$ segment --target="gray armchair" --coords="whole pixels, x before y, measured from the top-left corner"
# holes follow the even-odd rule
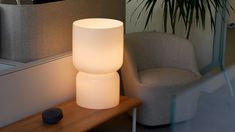
[[[187,85],[200,79],[200,74],[198,69],[193,46],[191,42],[182,38],[176,37],[176,36],[164,33],[148,32],[149,33],[144,33],[137,33],[127,34],[125,38],[125,46],[124,63],[121,72],[123,81],[124,89],[124,94],[132,97],[136,97],[142,100],[143,104],[138,110],[137,117],[137,121],[142,124],[146,125],[151,126],[161,125],[170,123],[170,113],[172,97],[176,92],[182,90]],[[181,121],[186,120],[192,117],[192,113],[191,115],[187,115],[179,120]],[[199,95],[193,95],[196,96],[191,98],[191,102],[195,102],[198,98]]]

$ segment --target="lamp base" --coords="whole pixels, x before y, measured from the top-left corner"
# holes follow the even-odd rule
[[[89,109],[106,109],[114,107],[118,105],[119,104],[120,92],[120,78],[118,73],[116,72],[105,74],[93,74],[81,72],[80,71],[77,75],[76,82],[76,100],[78,105]]]

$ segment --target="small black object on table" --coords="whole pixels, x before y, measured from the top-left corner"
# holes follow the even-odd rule
[[[63,117],[63,113],[61,109],[59,108],[53,108],[46,110],[42,113],[42,117],[43,123],[48,124],[55,124],[59,122]]]

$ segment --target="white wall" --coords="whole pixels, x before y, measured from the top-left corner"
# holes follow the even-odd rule
[[[73,67],[71,53],[61,56],[48,58],[28,63],[20,67],[17,67],[16,71],[5,73],[3,76],[0,71],[0,128],[4,126],[44,110],[71,99],[75,97],[75,81],[77,70]]]
[[[213,38],[214,33],[212,32],[211,31],[211,27],[209,23],[207,23],[206,26],[206,30],[199,29],[195,27],[195,23],[192,27],[192,33],[190,39],[193,43],[194,43],[198,60],[199,64],[199,66],[201,69],[211,63],[212,59]],[[140,17],[138,22],[136,25],[136,19],[138,15],[138,13],[139,9],[136,14],[131,18],[133,12],[141,0],[137,2],[133,1],[133,2],[127,4],[126,9],[126,32],[128,33],[135,32],[139,32],[143,31],[145,22],[145,18],[148,16],[146,14],[142,14],[142,17]],[[153,17],[152,21],[147,28],[146,31],[154,31],[163,32],[163,18],[161,5],[157,5],[155,9],[155,13]],[[177,25],[177,35],[180,36],[185,36],[184,33],[184,29],[182,23],[181,23]],[[207,20],[209,20],[209,16],[207,16]],[[161,3],[160,0],[159,3]]]

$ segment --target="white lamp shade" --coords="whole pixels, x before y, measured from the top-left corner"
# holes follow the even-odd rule
[[[106,74],[102,74],[97,76],[96,74],[90,74],[82,72],[77,73],[76,84],[77,88],[76,90],[76,94],[77,104],[80,106],[91,109],[105,109],[114,107],[118,105],[119,103],[120,91],[119,86],[120,88],[120,79],[118,73],[116,72]]]
[[[116,72],[121,66],[123,62],[123,47],[124,49],[123,38],[124,35],[123,30],[123,23],[120,21],[111,19],[99,18],[92,18],[88,19],[84,19],[73,22],[73,62],[75,66],[79,71],[77,75],[76,82],[76,95],[77,103],[79,106],[91,109],[105,109],[114,107],[119,104],[120,90],[120,79],[118,73]]]
[[[109,73],[116,71],[120,68],[123,62],[123,23],[120,21],[111,19],[99,18],[92,18],[88,19],[84,19],[73,22],[73,62],[76,68],[83,72],[90,73],[100,74]]]

